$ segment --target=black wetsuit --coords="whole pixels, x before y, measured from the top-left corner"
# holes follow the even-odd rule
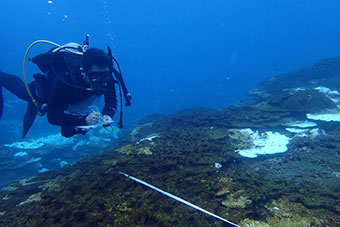
[[[78,130],[74,127],[79,126],[86,125],[86,115],[76,114],[69,113],[67,112],[71,105],[77,104],[89,98],[94,95],[104,95],[105,105],[102,111],[102,115],[108,115],[112,117],[115,113],[117,106],[116,94],[115,87],[115,81],[112,76],[110,82],[109,80],[100,92],[83,89],[87,87],[86,86],[81,79],[80,72],[72,75],[72,79],[68,81],[65,79],[61,80],[59,76],[54,77],[51,83],[50,92],[47,101],[47,118],[50,123],[56,125],[62,126],[62,135],[66,137],[70,137],[77,133],[82,133],[85,131]],[[72,86],[77,83],[76,87]]]
[[[86,115],[68,113],[66,112],[70,106],[85,100],[94,95],[104,95],[105,105],[102,111],[102,115],[108,115],[113,117],[117,108],[117,104],[115,86],[115,81],[113,77],[108,81],[102,85],[100,90],[87,90],[82,78],[79,70],[80,66],[80,60],[77,58],[72,64],[71,66],[57,68],[54,66],[53,70],[48,70],[48,83],[44,83],[44,86],[48,86],[48,89],[43,89],[49,91],[42,100],[46,100],[47,108],[47,119],[51,124],[61,126],[61,132],[63,136],[70,137],[78,133],[84,134],[87,132],[75,128],[78,126],[86,125]],[[25,119],[24,122],[24,137],[33,122],[36,114],[35,108],[22,80],[14,75],[4,73],[0,71],[0,118],[3,111],[3,99],[1,90],[2,86],[19,98],[28,102],[28,117],[26,112],[25,118],[30,118],[28,129],[25,130]],[[29,86],[39,84],[39,81],[33,81]],[[31,116],[33,112],[35,115]]]

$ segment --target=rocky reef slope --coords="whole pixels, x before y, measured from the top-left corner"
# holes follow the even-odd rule
[[[315,72],[311,78],[314,82],[304,86],[299,86],[300,82],[277,83],[273,93],[262,84],[258,90],[269,95],[260,97],[255,104],[227,108],[223,110],[200,108],[188,109],[170,116],[156,115],[147,116],[132,127],[121,132],[119,143],[104,153],[86,158],[73,165],[68,165],[56,171],[49,171],[2,188],[0,195],[0,225],[5,226],[201,226],[228,226],[226,224],[180,203],[121,175],[120,170],[189,201],[213,213],[243,226],[340,226],[340,125],[337,120],[338,102],[336,92],[336,81],[330,89],[323,83],[324,73],[338,73],[335,69],[324,70],[312,65],[306,72]],[[332,65],[329,59],[320,66]],[[287,75],[270,81],[277,81],[290,76]],[[306,85],[302,79],[301,85]]]

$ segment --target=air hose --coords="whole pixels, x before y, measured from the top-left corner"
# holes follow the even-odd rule
[[[25,68],[27,60],[27,57],[30,50],[35,44],[40,43],[47,43],[55,46],[65,50],[72,53],[80,55],[83,55],[83,52],[79,52],[72,50],[68,48],[63,47],[63,46],[58,44],[51,41],[45,40],[38,40],[30,44],[25,53],[23,61],[23,78],[26,89],[28,93],[31,98],[33,103],[36,107],[37,109],[37,113],[39,116],[43,116],[43,114],[40,109],[39,105],[37,101],[33,96],[28,85],[26,77],[26,70]]]

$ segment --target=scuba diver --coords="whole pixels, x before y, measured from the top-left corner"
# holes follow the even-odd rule
[[[118,63],[112,55],[110,47],[108,47],[108,53],[100,49],[94,48],[88,48],[88,34],[83,46],[76,43],[71,43],[61,46],[52,42],[44,40],[39,40],[31,44],[27,50],[25,55],[23,67],[24,75],[24,81],[14,75],[8,74],[0,71],[0,119],[2,114],[4,106],[2,92],[3,87],[24,101],[28,102],[27,110],[24,116],[23,127],[23,136],[24,138],[32,125],[37,115],[42,116],[47,113],[48,123],[61,126],[61,134],[65,137],[71,137],[77,134],[85,134],[92,128],[99,126],[108,127],[113,121],[112,119],[115,114],[117,109],[117,102],[115,85],[117,84],[119,88],[120,98],[120,119],[117,125],[122,129],[122,90],[126,106],[130,106],[131,95],[127,90],[122,77],[120,68]],[[38,73],[33,75],[34,80],[27,85],[25,71],[25,64],[28,52],[33,45],[40,42],[49,43],[57,46],[46,53],[40,54],[29,60],[36,64],[43,73],[43,74]],[[101,112],[93,105],[103,94],[105,103]],[[117,68],[115,70],[114,62]]]

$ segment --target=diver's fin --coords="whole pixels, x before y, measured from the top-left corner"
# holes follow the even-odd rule
[[[0,120],[3,112],[4,105],[3,100],[2,90],[2,86],[0,86]]]
[[[24,116],[23,127],[23,138],[25,137],[32,125],[36,117],[37,113],[35,105],[31,102],[29,102],[27,106],[27,110]]]

